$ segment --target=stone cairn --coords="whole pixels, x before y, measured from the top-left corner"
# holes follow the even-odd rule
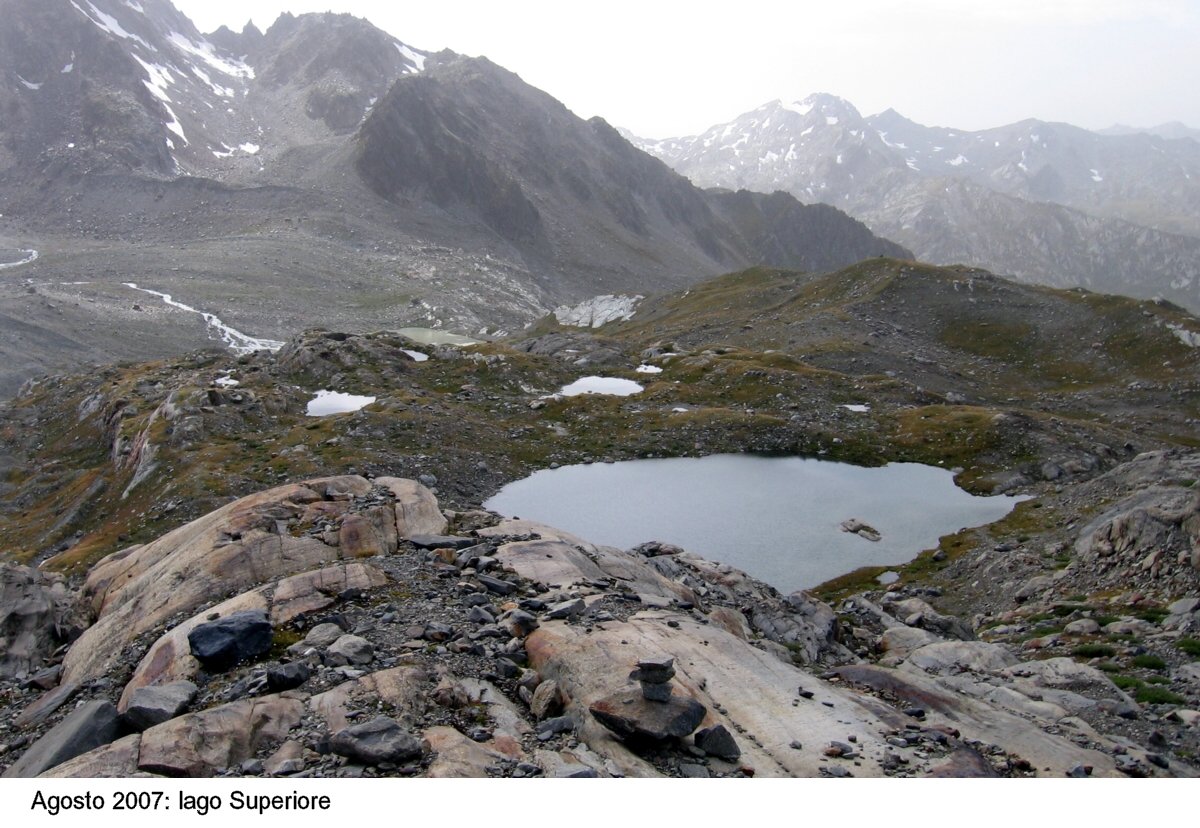
[[[646,700],[654,702],[669,702],[673,693],[670,681],[676,674],[674,667],[674,658],[641,659],[637,664],[637,668],[630,673],[630,679],[638,681],[640,685],[642,694]]]

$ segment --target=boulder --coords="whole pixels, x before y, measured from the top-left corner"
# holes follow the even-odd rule
[[[711,727],[702,729],[697,732],[694,739],[696,746],[706,754],[730,761],[736,761],[741,755],[741,751],[732,735],[724,725],[720,724]]]
[[[356,665],[362,665],[369,664],[374,658],[374,647],[371,642],[361,637],[349,634],[345,634],[338,638],[327,650],[325,656],[326,663],[331,666]]]
[[[270,667],[267,671],[266,678],[269,691],[275,693],[296,688],[302,685],[311,677],[312,671],[308,664],[302,661],[297,661]]]
[[[330,740],[330,748],[334,753],[364,764],[375,765],[386,762],[399,763],[420,757],[426,750],[421,741],[391,717],[379,716],[365,723],[353,725],[335,733]]]
[[[563,706],[558,683],[552,679],[540,683],[532,695],[530,706],[531,711],[539,720],[556,715],[561,712]]]
[[[266,612],[261,610],[246,610],[196,626],[187,636],[192,655],[207,669],[221,671],[228,669],[240,662],[252,659],[267,652],[271,648],[273,629]]]
[[[360,558],[393,554],[398,548],[398,539],[394,513],[392,509],[384,506],[375,506],[358,513],[348,515],[343,519],[339,530],[338,541],[340,550],[345,557]]]
[[[938,643],[942,640],[936,635],[920,628],[902,626],[889,628],[883,632],[878,641],[878,649],[886,654],[886,662],[891,663],[897,663],[911,655],[914,651],[930,644]]]
[[[292,740],[287,740],[274,753],[263,762],[264,771],[271,776],[291,775],[303,771],[305,766],[304,749],[302,743]]]
[[[332,566],[292,576],[234,597],[174,627],[158,639],[139,663],[125,689],[118,705],[119,709],[125,709],[132,693],[139,687],[192,678],[200,671],[200,663],[192,654],[187,639],[190,632],[196,627],[207,622],[211,615],[227,616],[243,610],[260,610],[267,613],[273,626],[287,624],[302,613],[312,612],[330,606],[346,589],[371,589],[387,584],[387,578],[381,570],[361,561],[338,562]],[[329,644],[345,631],[332,623]],[[308,647],[299,647],[301,653]]]
[[[341,498],[372,489],[370,482],[357,476],[322,479],[282,486],[242,498],[177,529],[144,546],[118,554],[118,559],[97,564],[84,587],[100,617],[81,635],[64,658],[63,682],[81,682],[108,673],[125,654],[131,641],[174,616],[196,612],[216,595],[237,594],[268,582],[315,569],[347,556],[344,551],[312,537],[295,537],[279,530],[280,524],[300,520],[320,506],[342,505]]]
[[[951,674],[959,672],[997,672],[1015,664],[1019,660],[1001,645],[977,641],[949,641],[929,644],[914,650],[905,660],[904,665],[935,674]]]
[[[28,567],[5,563],[0,565],[0,679],[30,674],[42,665],[47,657],[75,630],[83,626],[81,615],[77,610],[74,597],[67,589],[61,577]]]
[[[340,625],[330,622],[325,622],[315,626],[308,632],[303,640],[303,644],[311,647],[326,648],[343,636],[346,632]]]
[[[552,620],[565,619],[577,616],[583,613],[586,607],[585,602],[580,598],[563,601],[550,606],[544,617]]]
[[[511,760],[510,756],[498,750],[488,742],[478,743],[451,727],[435,726],[425,731],[423,735],[435,756],[425,775],[430,778],[487,778],[489,768]]]
[[[395,498],[395,519],[398,537],[407,538],[413,535],[440,535],[446,531],[447,522],[439,509],[437,499],[429,489],[417,481],[391,477],[375,478],[375,484],[389,490]]]
[[[1072,635],[1092,635],[1100,632],[1100,626],[1098,622],[1090,618],[1083,618],[1069,623],[1064,627],[1063,632]]]
[[[588,709],[598,721],[622,739],[646,739],[658,741],[674,738],[682,738],[692,733],[703,720],[707,711],[704,705],[692,698],[684,696],[674,696],[665,702],[646,700],[640,687],[630,687],[593,702]]]
[[[27,778],[34,777],[66,761],[113,741],[119,735],[119,716],[115,706],[106,700],[92,700],[81,705],[29,747],[14,764],[5,771],[4,778]]]
[[[158,686],[141,687],[133,693],[123,715],[127,724],[135,730],[141,731],[174,718],[185,711],[197,694],[199,688],[190,681],[182,680]]]
[[[140,770],[169,776],[207,777],[231,767],[236,767],[272,742],[283,741],[292,729],[300,724],[305,708],[303,700],[282,695],[270,695],[248,699],[242,699],[220,706],[184,715],[150,728],[142,733],[138,764]]]
[[[132,734],[79,755],[40,774],[40,778],[126,778],[150,775],[139,771],[137,765],[141,742],[141,734]]]

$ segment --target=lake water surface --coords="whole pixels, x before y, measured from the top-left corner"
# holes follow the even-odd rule
[[[984,525],[1005,516],[1022,498],[1006,496],[976,498],[956,486],[948,470],[904,462],[871,468],[805,458],[744,455],[717,455],[703,458],[659,459],[572,466],[539,472],[505,487],[484,505],[502,514],[538,521],[572,533],[594,543],[627,549],[650,539],[674,543],[698,555],[735,566],[785,592],[812,587],[863,566],[902,564],[937,544],[939,537],[966,527]],[[883,538],[876,543],[841,530],[840,523],[855,517],[879,531]]]

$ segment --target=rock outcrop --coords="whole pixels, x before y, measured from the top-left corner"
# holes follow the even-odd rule
[[[1066,657],[1034,662],[1003,644],[962,639],[951,619],[914,596],[849,602],[886,645],[881,662],[870,664],[846,649],[835,610],[803,592],[786,597],[745,575],[661,543],[624,551],[592,544],[544,525],[470,515],[470,529],[446,521],[429,491],[410,480],[347,478],[312,480],[245,498],[158,540],[99,562],[86,587],[100,618],[80,640],[95,652],[68,654],[63,683],[30,705],[17,724],[23,734],[9,751],[8,776],[417,775],[434,776],[1065,776],[1089,767],[1091,775],[1194,775],[1193,767],[1096,725],[1102,716],[1138,715],[1138,705],[1097,669]],[[203,633],[246,620],[259,641],[233,658],[211,658],[196,650]],[[337,560],[346,526],[373,527],[353,560]],[[191,576],[208,586],[208,596],[179,581]],[[1182,618],[1197,608],[1183,601],[1174,615]],[[73,697],[83,702],[65,715],[58,711]],[[158,635],[139,660],[146,632]]]

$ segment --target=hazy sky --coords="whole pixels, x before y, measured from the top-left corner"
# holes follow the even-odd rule
[[[413,47],[486,56],[561,100],[581,117],[599,116],[649,138],[693,134],[775,98],[798,99],[818,90],[842,96],[867,115],[891,107],[920,123],[976,129],[1033,117],[1099,128],[1118,122],[1145,127],[1176,119],[1200,128],[1200,0],[856,0],[771,2],[748,0],[714,3],[610,0],[605,3],[537,2],[381,2],[362,0],[174,0],[206,32],[224,23],[238,30],[250,18],[265,30],[282,10],[347,12],[366,18]]]

